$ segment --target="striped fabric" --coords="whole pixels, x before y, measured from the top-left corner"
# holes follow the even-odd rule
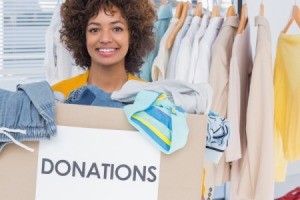
[[[144,90],[139,92],[135,100],[134,104],[131,104],[124,107],[125,114],[128,120],[132,125],[148,139],[153,143],[163,152],[169,154],[183,147],[186,143],[189,130],[186,121],[186,112],[169,101],[166,94]]]

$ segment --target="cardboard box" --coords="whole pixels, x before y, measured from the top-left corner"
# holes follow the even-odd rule
[[[190,130],[187,144],[184,148],[170,155],[160,154],[160,160],[157,197],[158,200],[197,200],[201,199],[202,178],[202,174],[204,162],[205,142],[206,138],[207,116],[201,115],[188,115],[188,123]],[[31,200],[36,199],[36,195],[39,149],[39,142],[26,142],[26,144],[35,149],[35,153],[31,153],[12,144],[7,145],[0,154],[0,189],[1,199],[6,200]],[[135,130],[128,122],[122,109],[87,106],[70,105],[62,104],[57,104],[57,125],[89,128],[131,131]],[[102,198],[96,197],[90,199],[111,199],[109,198]],[[79,150],[84,151],[87,147],[83,147]],[[111,192],[118,192],[117,188]],[[53,190],[50,186],[47,190]],[[92,143],[98,141],[90,141]]]

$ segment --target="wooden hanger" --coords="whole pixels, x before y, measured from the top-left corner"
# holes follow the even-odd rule
[[[176,11],[174,18],[175,18],[179,19],[181,15],[183,8],[183,2],[180,2],[177,4]]]
[[[219,17],[220,15],[219,7],[218,4],[215,4],[213,8],[211,13],[211,17]]]
[[[189,2],[184,2],[183,5],[183,7],[181,15],[177,24],[176,25],[174,29],[171,33],[168,40],[167,45],[167,49],[170,49],[172,46],[174,42],[177,35],[177,34],[183,25],[188,14],[189,6],[190,6]]]
[[[202,6],[202,2],[199,1],[196,5],[194,13],[194,16],[197,16],[202,17],[203,15]]]
[[[230,6],[229,6],[226,13],[226,17],[235,16],[236,16],[236,14],[235,9],[233,5],[232,5]]]
[[[167,4],[168,2],[168,0],[162,0],[159,5],[159,6],[163,6]]]
[[[242,7],[241,14],[240,22],[238,27],[237,34],[241,34],[245,28],[246,25],[248,21],[247,10],[247,5],[245,2]]]
[[[260,5],[260,13],[259,11],[260,16],[264,16],[264,4],[262,2]]]
[[[293,22],[295,21],[300,28],[300,11],[298,6],[296,5],[294,5],[293,8],[292,14],[291,18],[288,23],[283,30],[282,33],[286,33]]]

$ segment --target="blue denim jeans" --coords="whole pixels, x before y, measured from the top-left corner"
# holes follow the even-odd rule
[[[125,104],[122,103],[111,99],[111,93],[107,93],[98,87],[94,85],[87,85],[71,92],[71,93],[66,101],[67,105],[68,104],[91,105],[96,106],[110,107],[123,108]]]
[[[52,136],[55,135],[57,130],[55,120],[55,103],[54,94],[50,86],[46,81],[41,82],[18,85],[16,92],[7,91],[7,90],[0,89],[0,130],[2,127],[2,135],[0,132],[0,152],[6,143],[12,142],[12,139],[5,135],[8,134],[16,140],[19,141],[34,141],[44,139],[48,139]],[[27,134],[22,134],[17,131],[13,131],[17,129],[24,131]],[[3,129],[7,129],[12,129],[12,131],[7,130],[5,132],[6,134],[3,134]]]

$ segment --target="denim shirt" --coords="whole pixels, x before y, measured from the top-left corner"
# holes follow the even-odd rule
[[[12,138],[18,141],[34,141],[44,139],[50,139],[50,137],[55,135],[57,130],[55,120],[55,103],[54,94],[50,86],[46,81],[41,82],[18,85],[16,92],[7,91],[7,90],[0,89],[0,152],[7,143],[13,142]]]
[[[111,93],[107,93],[98,87],[94,85],[86,85],[71,92],[68,99],[67,99],[65,103],[70,104],[89,105],[95,106],[112,107],[119,108],[123,108],[125,104],[122,103],[111,99]]]

